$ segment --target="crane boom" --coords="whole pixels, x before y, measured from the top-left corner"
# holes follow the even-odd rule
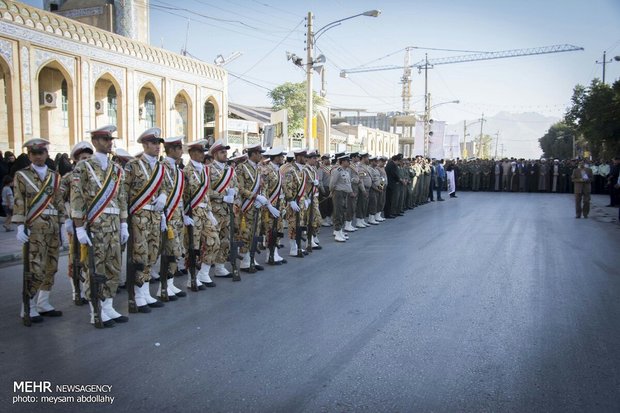
[[[536,55],[585,50],[582,47],[566,44],[561,45],[556,45],[533,48],[507,50],[503,51],[479,53],[440,58],[427,60],[429,67],[436,65],[458,63],[486,60]],[[345,77],[351,73],[357,73],[392,70],[402,70],[404,66],[390,65],[385,66],[363,67],[342,70],[340,76]],[[425,67],[425,60],[419,61],[404,68],[416,68],[420,69]]]

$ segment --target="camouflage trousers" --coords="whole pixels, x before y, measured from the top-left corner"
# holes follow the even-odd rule
[[[147,210],[141,210],[131,217],[132,225],[131,232],[133,239],[129,241],[133,243],[133,261],[138,264],[143,264],[144,268],[140,271],[136,271],[135,281],[136,285],[140,286],[145,282],[149,282],[151,268],[156,262],[159,254],[161,233],[160,225],[161,223],[161,213]]]
[[[212,200],[211,202],[213,214],[218,223],[215,229],[214,237],[209,242],[213,242],[213,248],[209,248],[202,256],[202,262],[210,265],[224,263],[228,261],[228,255],[230,247],[230,226],[229,205],[219,200]],[[217,239],[217,246],[215,243]]]
[[[206,208],[195,207],[193,211],[192,217],[194,221],[193,231],[193,245],[195,249],[200,251],[198,257],[199,262],[196,264],[205,263],[210,265],[214,264],[214,258],[217,254],[220,248],[220,241],[218,233],[218,228],[215,227],[207,217],[208,212]],[[185,250],[189,249],[188,235],[186,232],[185,237]]]
[[[47,291],[51,291],[54,281],[54,277],[58,268],[58,261],[60,241],[59,227],[57,217],[45,217],[42,219],[37,219],[30,231],[29,246],[29,256],[30,270],[32,278],[28,289],[31,297],[35,296],[38,290]]]
[[[265,238],[268,246],[272,242],[270,238],[272,235],[272,231],[275,219],[267,209],[262,211],[261,224],[261,234],[265,235]],[[276,232],[283,233],[283,219],[281,218],[277,218],[276,227]],[[275,245],[277,245],[280,237],[276,237],[275,241]],[[282,214],[283,210],[280,207],[280,213]]]
[[[306,226],[307,212],[303,198],[298,204],[301,210],[297,213],[287,204],[286,211],[286,216],[288,228],[288,235],[289,239],[296,239],[297,217],[299,215],[299,226]]]
[[[375,188],[374,187],[369,189],[368,193],[369,197],[368,198],[368,202],[367,215],[375,215],[378,211],[379,196],[381,195],[381,191],[379,191]]]
[[[118,285],[121,268],[120,222],[119,215],[113,215],[103,214],[95,223],[90,226],[90,232],[92,245],[92,249],[86,245],[81,245],[81,262],[84,269],[85,283],[84,281],[85,296],[90,298],[90,273],[88,253],[92,250],[94,253],[94,265],[96,273],[105,276],[106,281],[100,285],[100,295],[102,299],[115,297]]]
[[[243,242],[243,245],[239,247],[239,253],[242,254],[249,252],[252,241],[252,234],[256,219],[258,219],[256,226],[256,236],[260,236],[261,220],[261,211],[260,208],[257,216],[255,212],[256,208],[252,205],[246,212],[239,211],[239,213],[236,217],[236,229],[235,240]]]
[[[313,214],[312,221],[311,223],[314,235],[318,235],[321,225],[321,214],[319,206],[319,198],[317,194],[314,198],[312,208],[313,206]],[[309,215],[308,218],[309,220]]]
[[[384,211],[385,207],[387,192],[386,188],[384,188],[379,194],[378,201],[377,212],[381,212]]]
[[[168,260],[168,278],[171,278],[176,272],[178,266],[177,265],[176,259],[182,256],[185,250],[183,244],[184,225],[181,213],[178,208],[176,209],[168,223],[167,221],[168,231],[163,235],[167,238],[160,254],[175,258]],[[168,233],[172,230],[171,234]]]

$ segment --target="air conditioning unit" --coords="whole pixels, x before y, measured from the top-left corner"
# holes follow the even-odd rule
[[[104,111],[105,105],[103,100],[99,100],[95,101],[95,113],[98,114],[104,114]]]
[[[55,108],[57,107],[56,98],[56,94],[55,92],[51,92],[43,91],[44,92],[40,92],[40,106],[46,108]]]
[[[145,119],[146,112],[145,109],[144,105],[140,105],[139,108],[138,113],[140,121],[141,120]]]

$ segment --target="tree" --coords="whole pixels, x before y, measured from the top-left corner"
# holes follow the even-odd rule
[[[273,110],[278,110],[287,109],[288,113],[288,129],[293,132],[304,129],[304,121],[306,113],[306,82],[292,83],[290,81],[278,86],[268,93],[268,95],[272,101]],[[313,101],[315,105],[323,105],[325,100],[313,91]],[[316,114],[316,108],[314,108],[313,115]]]
[[[594,79],[589,88],[579,85],[574,88],[572,99],[572,104],[565,116],[565,122],[573,127],[583,138],[592,154],[596,158],[606,158],[617,156],[620,152],[620,79],[610,86]]]
[[[543,152],[543,156],[547,158],[568,159],[572,158],[573,154],[573,139],[576,138],[577,132],[573,126],[561,121],[552,125],[544,136],[539,139],[539,144]]]

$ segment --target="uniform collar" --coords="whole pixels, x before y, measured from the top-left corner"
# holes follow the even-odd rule
[[[204,164],[201,163],[193,160],[190,160],[190,161],[198,170],[202,171]]]

